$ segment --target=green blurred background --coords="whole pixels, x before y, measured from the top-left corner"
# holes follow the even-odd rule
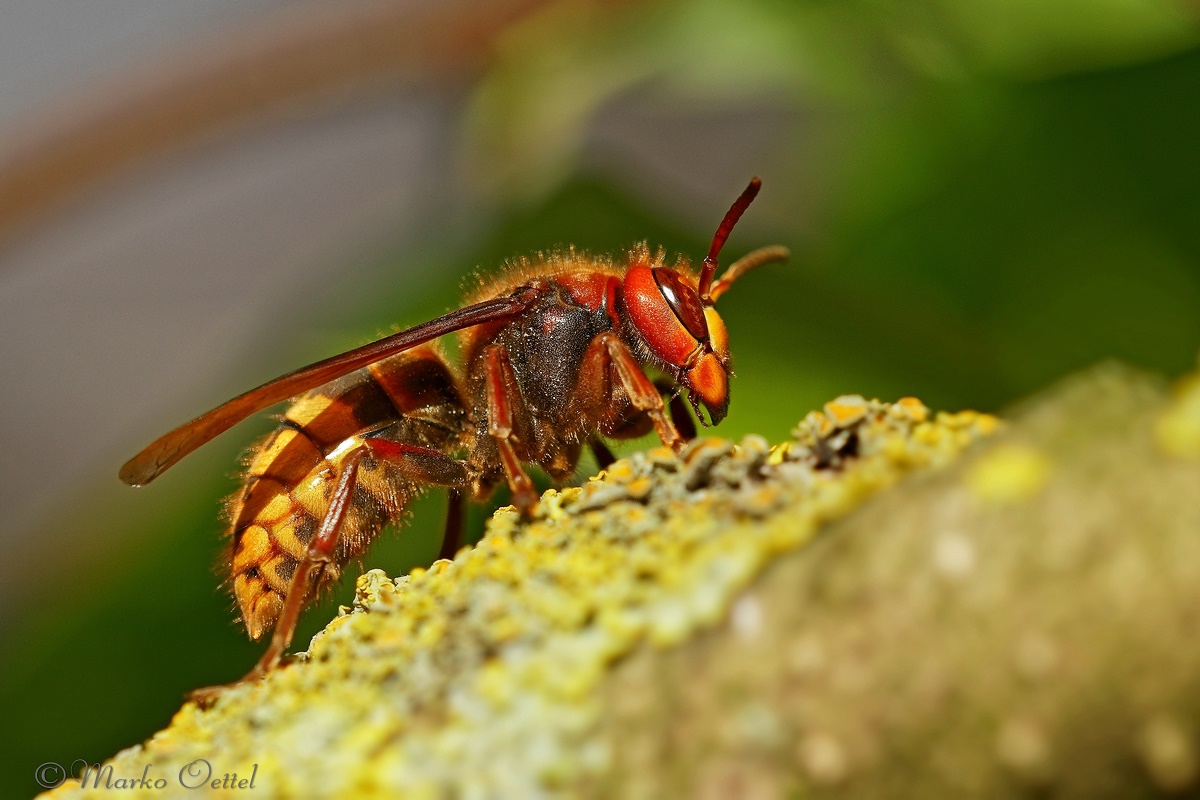
[[[726,249],[727,260],[762,244],[785,243],[795,257],[749,276],[722,300],[737,370],[724,437],[756,432],[778,441],[806,411],[843,392],[891,399],[914,394],[934,408],[999,410],[1073,370],[1112,357],[1173,376],[1194,365],[1200,338],[1200,54],[1195,5],[1142,0],[1059,2],[925,0],[906,2],[709,1],[690,3],[544,3],[496,36],[494,53],[456,96],[452,125],[456,212],[405,241],[381,241],[363,269],[291,293],[297,318],[319,306],[323,321],[264,343],[279,361],[214,395],[160,410],[170,425],[276,372],[436,315],[457,304],[464,277],[520,254],[569,243],[598,252],[618,252],[641,239],[699,259],[723,211],[753,173],[765,186]],[[232,491],[237,454],[271,425],[259,419],[198,452],[160,485],[127,498],[110,485],[117,462],[71,491],[43,526],[82,531],[86,543],[38,562],[20,599],[5,618],[0,684],[0,797],[29,796],[37,763],[101,759],[163,727],[188,689],[237,678],[261,653],[236,626],[212,565],[220,555],[218,499]],[[384,535],[365,563],[395,574],[436,554],[445,498],[431,492],[401,536]],[[349,578],[339,594],[307,612],[296,640],[299,648],[352,593]],[[124,445],[128,453],[162,431],[156,421]],[[643,126],[663,136],[629,137],[629,126]],[[487,509],[475,510],[471,530],[477,536]]]

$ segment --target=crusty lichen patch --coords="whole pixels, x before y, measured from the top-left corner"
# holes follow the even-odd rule
[[[394,581],[376,569],[359,578],[356,602],[315,637],[307,654],[259,683],[232,688],[208,711],[186,704],[166,730],[111,760],[115,777],[141,775],[147,762],[177,790],[179,769],[199,758],[212,765],[215,779],[229,772],[255,776],[255,797],[546,797],[610,768],[610,752],[597,733],[604,709],[598,689],[611,665],[645,645],[672,646],[729,616],[739,593],[779,554],[804,546],[825,523],[845,514],[914,468],[943,465],[968,444],[998,427],[995,418],[971,412],[932,415],[913,398],[890,404],[843,396],[803,419],[790,441],[773,447],[755,435],[736,443],[711,438],[694,441],[680,457],[661,447],[623,459],[582,486],[546,492],[532,520],[523,521],[511,507],[496,512],[478,546]],[[53,793],[59,798],[111,794],[71,783]],[[745,609],[733,616],[750,626],[753,615]],[[804,751],[820,762],[820,741]],[[209,789],[216,796],[237,790]]]

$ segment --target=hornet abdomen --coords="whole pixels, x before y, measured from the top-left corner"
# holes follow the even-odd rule
[[[230,498],[231,539],[230,580],[248,635],[257,640],[279,617],[293,574],[328,511],[343,459],[363,435],[445,451],[461,448],[465,414],[457,381],[436,349],[429,346],[398,355],[353,373],[298,398],[281,419],[281,425],[250,453],[243,490]],[[317,590],[336,581],[346,563],[361,554],[386,523],[397,520],[421,487],[389,467],[368,458],[358,468],[358,482],[333,559],[317,577]]]

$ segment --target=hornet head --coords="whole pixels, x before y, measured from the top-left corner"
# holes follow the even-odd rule
[[[678,269],[649,263],[647,258],[639,258],[629,267],[621,287],[622,312],[652,355],[688,393],[692,405],[701,421],[700,403],[707,407],[712,424],[720,423],[727,414],[729,402],[729,378],[732,373],[726,326],[713,305],[740,275],[758,266],[787,258],[788,249],[777,246],[760,248],[734,263],[714,282],[718,256],[733,227],[759,191],[761,184],[758,178],[754,178],[728,211],[715,234],[698,279]]]

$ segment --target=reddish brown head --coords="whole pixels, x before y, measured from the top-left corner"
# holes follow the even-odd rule
[[[713,282],[719,253],[736,222],[757,194],[761,184],[755,177],[728,211],[716,233],[698,280],[674,268],[653,265],[642,259],[631,264],[622,282],[621,301],[623,313],[651,353],[687,391],[698,416],[701,401],[708,410],[713,424],[719,423],[728,413],[731,368],[726,327],[713,306],[716,300],[740,274],[755,266],[786,257],[787,251],[782,248],[767,248],[751,254],[733,265],[718,282]]]

